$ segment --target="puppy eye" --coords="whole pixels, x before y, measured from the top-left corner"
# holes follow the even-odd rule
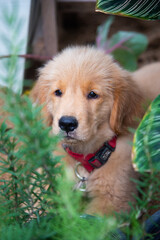
[[[88,99],[95,99],[99,97],[99,95],[98,95],[93,91],[91,91],[87,96]]]
[[[59,89],[58,89],[54,92],[55,96],[56,96],[60,97],[62,94],[61,90]]]

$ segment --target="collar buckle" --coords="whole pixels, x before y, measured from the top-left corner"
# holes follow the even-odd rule
[[[94,156],[90,159],[88,161],[91,166],[95,168],[98,168],[105,164],[108,160],[112,152],[114,152],[115,148],[116,147],[113,147],[106,142],[104,144],[95,155],[96,156]]]

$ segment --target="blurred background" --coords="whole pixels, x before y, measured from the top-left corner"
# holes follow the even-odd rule
[[[30,85],[32,85],[32,81],[35,81],[37,77],[37,69],[43,65],[47,60],[51,58],[64,48],[71,45],[77,45],[95,44],[97,32],[97,27],[103,23],[108,19],[109,15],[95,11],[96,5],[96,0],[27,0],[23,1],[19,0],[0,0],[1,8],[0,13],[5,12],[9,15],[9,5],[13,5],[13,12],[19,12],[20,18],[24,18],[20,27],[19,28],[23,29],[24,46],[23,51],[19,50],[19,54],[32,54],[24,57],[26,61],[26,68],[21,67],[24,74],[26,88]],[[114,21],[110,28],[109,37],[119,31],[134,31],[146,35],[149,42],[147,49],[142,53],[138,59],[138,66],[140,67],[146,64],[160,60],[160,25],[159,21],[146,21],[125,17],[115,16]],[[0,56],[4,55],[3,48],[2,46],[0,49]],[[1,31],[0,35],[0,39],[5,37],[4,36]],[[14,42],[13,37],[9,41]],[[16,13],[17,19],[19,15]],[[17,33],[19,37],[21,34]]]
[[[78,0],[32,0],[31,5],[31,11],[29,29],[29,37],[28,46],[30,50],[33,54],[44,56],[52,56],[62,49],[70,45],[80,44],[82,45],[91,44],[95,44],[96,35],[97,31],[97,27],[104,22],[105,22],[108,17],[108,15],[99,12],[95,12],[96,1],[92,0]],[[109,36],[113,35],[115,33],[120,30],[130,31],[134,31],[145,34],[149,40],[149,44],[147,50],[139,57],[138,61],[138,65],[142,66],[148,63],[154,62],[160,60],[160,25],[159,21],[147,21],[124,17],[116,16],[114,21],[110,29]],[[26,71],[26,78],[32,78],[36,76],[34,70],[35,68],[39,67],[40,63],[35,61],[31,68]]]

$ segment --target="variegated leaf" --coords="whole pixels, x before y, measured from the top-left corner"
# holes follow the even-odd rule
[[[97,6],[96,4],[97,9],[95,10],[110,14],[120,15],[125,16],[139,18],[149,20],[156,20],[160,19],[160,1],[158,0],[97,0]]]
[[[135,169],[141,172],[145,171],[160,170],[160,94],[152,103],[149,108],[148,110],[135,133],[133,145],[133,165]]]

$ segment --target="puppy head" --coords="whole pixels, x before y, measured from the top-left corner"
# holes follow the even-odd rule
[[[94,139],[98,142],[101,138],[104,142],[116,134],[119,134],[126,130],[132,123],[134,115],[137,115],[140,104],[140,97],[134,83],[128,73],[122,70],[118,65],[114,63],[111,57],[104,54],[103,52],[91,47],[75,47],[71,48],[68,48],[58,55],[44,66],[40,71],[40,77],[31,94],[34,101],[44,105],[43,112],[48,124],[52,126],[54,135],[62,132],[66,143],[88,142]]]

